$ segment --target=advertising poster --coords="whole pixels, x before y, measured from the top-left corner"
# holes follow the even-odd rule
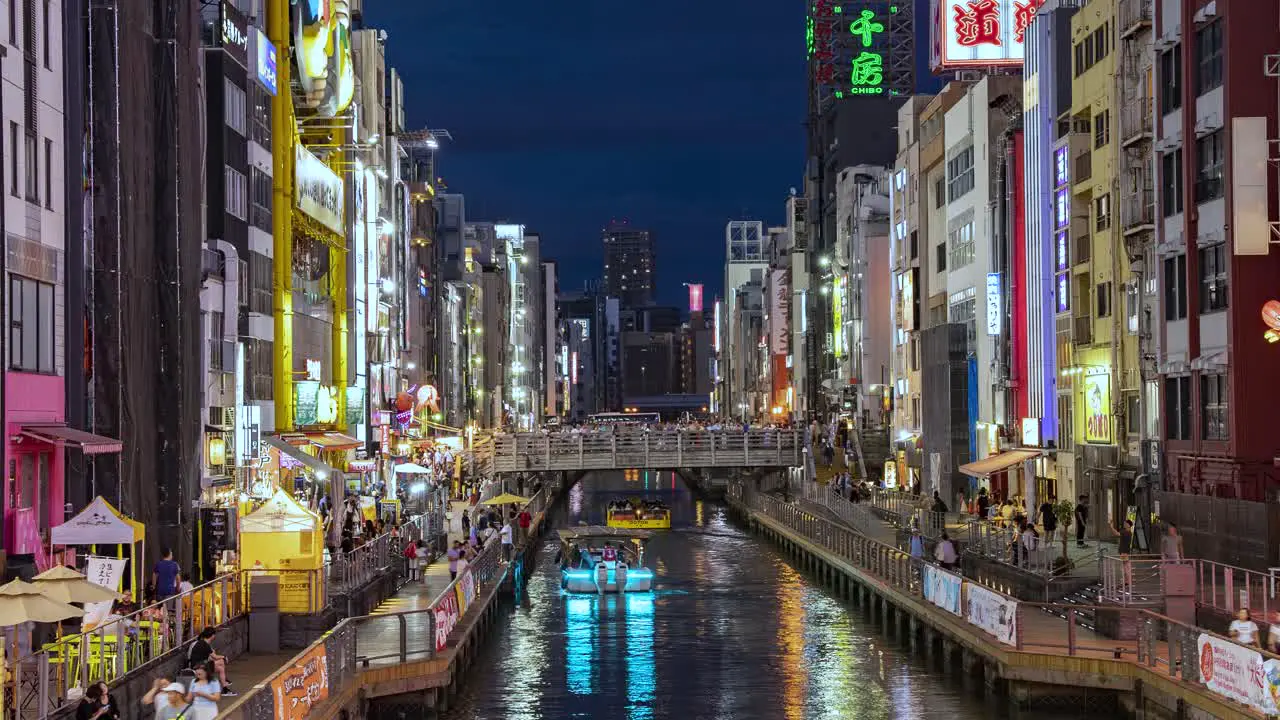
[[[1086,419],[1085,438],[1087,443],[1111,444],[1110,375],[1103,373],[1084,376],[1084,386]]]
[[[925,598],[933,604],[957,616],[962,616],[961,594],[963,582],[961,577],[945,571],[931,565],[925,565],[924,570],[924,590]]]
[[[271,681],[271,689],[275,707],[275,720],[302,720],[309,715],[314,705],[328,698],[327,656],[324,644],[320,643],[294,661],[292,666]]]
[[[1209,634],[1201,634],[1197,640],[1199,665],[1201,681],[1211,690],[1225,697],[1250,706],[1268,714],[1276,713],[1275,686],[1270,679],[1273,675],[1280,682],[1280,668],[1274,660],[1266,661],[1272,666],[1269,673],[1259,652]]]
[[[458,600],[459,614],[464,614],[475,598],[476,594],[476,585],[474,577],[469,568],[464,568],[459,572],[455,588]]]
[[[300,144],[296,147],[295,168],[295,191],[297,208],[330,230],[340,234],[344,232],[344,194],[342,179],[321,160]]]
[[[441,652],[447,647],[448,637],[457,623],[459,615],[456,593],[445,593],[440,599],[434,611],[435,615],[435,648],[437,652]]]
[[[977,585],[970,583],[966,584],[968,600],[967,620],[971,624],[994,636],[999,642],[1012,646],[1016,646],[1016,620],[1017,602]]]
[[[127,560],[123,559],[92,556],[87,559],[86,576],[90,582],[118,592]],[[85,615],[83,621],[83,627],[87,630],[97,626],[105,620],[114,604],[111,600],[97,603],[86,603],[85,608]]]

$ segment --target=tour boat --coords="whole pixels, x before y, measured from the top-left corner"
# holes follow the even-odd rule
[[[639,529],[593,526],[581,526],[559,531],[561,546],[559,554],[563,589],[576,593],[618,593],[651,591],[653,583],[653,571],[644,566],[644,545],[652,535],[648,531]]]
[[[614,528],[639,529],[651,530],[671,529],[671,510],[663,506],[624,501],[620,501],[612,504],[607,511],[607,526]]]

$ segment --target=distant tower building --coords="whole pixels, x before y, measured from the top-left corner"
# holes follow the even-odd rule
[[[644,307],[653,303],[655,284],[655,250],[651,231],[634,228],[625,223],[613,222],[603,231],[604,259],[604,287],[606,296],[619,298],[622,308]]]

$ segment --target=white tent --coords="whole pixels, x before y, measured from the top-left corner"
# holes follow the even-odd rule
[[[394,471],[398,474],[431,474],[432,470],[423,466],[413,463],[405,463],[396,466]]]
[[[240,519],[239,533],[314,532],[318,525],[318,519],[316,515],[303,507],[290,495],[282,489],[277,489],[273,497],[261,507]]]
[[[145,534],[144,526],[123,516],[103,498],[99,495],[84,510],[66,522],[53,528],[51,532],[51,543],[59,545],[106,545],[113,544],[126,545],[141,541]]]

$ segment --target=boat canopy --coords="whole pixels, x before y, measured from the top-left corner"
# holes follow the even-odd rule
[[[573,528],[566,528],[558,531],[560,539],[565,542],[570,542],[591,539],[618,539],[647,540],[652,537],[652,532],[647,530],[601,526],[580,526]]]

